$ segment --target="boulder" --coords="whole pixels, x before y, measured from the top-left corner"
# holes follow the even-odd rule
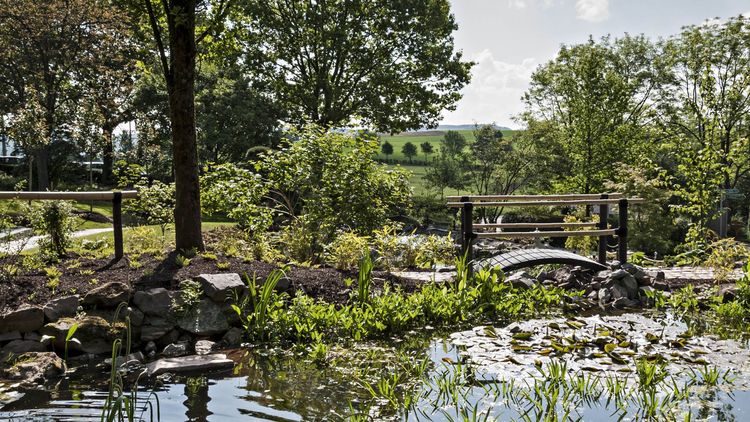
[[[200,336],[207,336],[224,333],[230,328],[228,316],[226,316],[222,307],[212,300],[208,299],[203,299],[195,306],[190,309],[182,316],[177,319],[177,323],[180,328],[192,334]]]
[[[13,340],[4,346],[1,350],[2,355],[6,355],[10,354],[17,355],[22,354],[28,352],[47,352],[47,347],[39,341],[21,340]]]
[[[639,305],[641,303],[637,300],[626,298],[620,298],[614,301],[613,300],[612,306],[617,309],[622,309],[635,307]]]
[[[73,337],[79,341],[75,342],[69,342],[67,350],[97,355],[111,353],[112,348],[112,344],[116,336],[118,329],[110,325],[105,319],[95,316],[86,315],[78,318],[62,318],[56,322],[47,324],[41,330],[41,334],[54,337],[52,341],[56,351],[62,351],[65,347],[65,339],[69,330],[74,324],[78,325],[77,329]]]
[[[639,285],[635,278],[631,275],[627,275],[617,282],[626,289],[627,293],[627,297],[631,299],[637,298],[638,294]]]
[[[602,288],[598,291],[598,295],[599,303],[602,305],[609,303],[612,299],[612,295],[610,289],[606,288]]]
[[[195,343],[195,353],[198,355],[206,355],[210,353],[214,348],[216,343],[209,340],[200,340]]]
[[[145,318],[145,314],[141,310],[136,307],[128,307],[128,314],[130,318],[130,322],[132,326],[139,327],[143,324]]]
[[[620,284],[616,284],[610,289],[612,301],[615,301],[622,298],[627,298],[629,297],[629,293],[627,289],[627,288]]]
[[[513,288],[526,289],[533,288],[537,281],[534,277],[527,273],[523,271],[519,271],[512,274],[505,279],[505,282],[510,283]]]
[[[73,295],[52,300],[47,303],[43,308],[44,315],[47,321],[54,322],[64,317],[74,317],[79,307],[79,295]]]
[[[609,275],[609,279],[614,280],[619,280],[625,277],[630,275],[630,273],[623,269],[619,269],[614,271]]]
[[[108,308],[112,308],[116,307],[123,302],[129,302],[132,290],[128,284],[121,282],[109,282],[89,291],[85,296],[83,300],[84,305],[94,306]]]
[[[222,303],[226,301],[242,295],[247,288],[238,273],[222,273],[220,274],[202,274],[196,277],[196,281],[200,282],[205,295],[215,301]]]
[[[53,352],[29,352],[22,354],[15,359],[15,363],[7,368],[3,369],[2,374],[4,378],[14,380],[23,380],[23,384],[34,387],[44,384],[55,378],[63,376],[66,370],[65,362]]]
[[[16,331],[23,333],[39,330],[44,324],[44,313],[41,307],[24,305],[17,309],[0,316],[0,333],[6,333]]]
[[[234,368],[234,362],[226,357],[224,354],[213,354],[209,355],[194,355],[182,357],[168,358],[164,358],[151,363],[147,365],[148,376],[155,376],[164,373],[178,373],[183,372],[204,373],[210,371],[226,370]]]
[[[13,331],[9,332],[0,334],[0,342],[5,342],[9,341],[22,339],[22,334],[18,331]]]
[[[222,344],[223,344],[229,347],[238,346],[240,345],[244,335],[244,331],[238,327],[234,327],[229,329],[222,338]]]
[[[181,342],[179,343],[172,343],[166,346],[162,352],[162,355],[166,357],[174,357],[183,356],[189,354],[189,346],[187,342]]]
[[[172,322],[165,318],[157,317],[146,317],[141,327],[141,341],[155,341],[162,337],[173,329],[175,325]]]
[[[115,363],[118,368],[126,365],[143,363],[144,358],[143,353],[139,352],[135,352],[123,357],[124,356],[120,356],[116,357]],[[104,364],[111,367],[112,363],[112,359],[111,357],[104,360]]]
[[[133,297],[133,302],[145,315],[166,316],[170,313],[172,301],[172,293],[166,289],[162,288],[154,288],[148,290],[136,292]]]

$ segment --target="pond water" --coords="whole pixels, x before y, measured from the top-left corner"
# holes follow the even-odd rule
[[[524,363],[530,350],[523,349],[519,360],[506,364],[531,371],[510,373],[500,383],[481,371],[481,364],[464,365],[460,362],[472,362],[470,347],[453,345],[449,334],[413,333],[385,344],[372,343],[330,349],[326,364],[315,363],[304,351],[262,350],[236,350],[228,353],[238,364],[232,373],[168,377],[140,387],[139,397],[143,420],[151,420],[146,402],[151,391],[158,397],[158,407],[162,421],[218,421],[241,420],[291,421],[312,420],[345,420],[354,413],[368,415],[371,420],[555,420],[640,420],[647,419],[686,420],[685,415],[690,412],[690,420],[750,421],[750,394],[748,386],[747,344],[742,335],[736,334],[737,360],[724,356],[716,364],[700,364],[695,367],[656,365],[654,389],[639,387],[638,379],[643,368],[618,374],[568,370],[576,365],[550,366],[551,359],[537,368],[538,362]],[[0,421],[74,421],[99,420],[107,389],[106,372],[77,371],[49,391],[23,391],[6,396],[0,415]],[[666,316],[679,328],[694,327],[692,341],[707,348],[718,342],[723,345],[727,332],[716,335],[707,330],[704,318],[688,322]],[[495,344],[504,349],[502,331],[511,327],[496,327]],[[718,374],[715,384],[704,380],[711,375],[707,368],[714,368]],[[645,322],[662,324],[665,317],[659,316]],[[424,373],[414,362],[426,361]],[[644,331],[634,327],[634,331],[643,335]]]

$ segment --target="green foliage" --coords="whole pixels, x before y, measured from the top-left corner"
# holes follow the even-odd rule
[[[417,155],[417,148],[414,144],[410,142],[407,142],[403,145],[401,153],[408,158],[410,163],[412,162],[412,158]]]
[[[223,214],[239,223],[242,228],[252,234],[259,235],[263,233],[270,227],[272,218],[272,210],[262,205],[262,200],[268,195],[268,188],[259,175],[233,164],[228,164],[210,165],[206,167],[200,179],[201,187],[201,201],[203,213],[210,215],[216,213]]]
[[[66,251],[72,244],[72,236],[75,226],[75,221],[72,211],[72,205],[66,201],[44,201],[34,204],[30,210],[32,225],[36,233],[46,236],[39,241],[40,253],[49,259],[58,259],[66,256]]]
[[[582,236],[578,237],[567,237],[565,241],[565,248],[576,250],[585,255],[597,249],[598,245],[598,237],[588,236]],[[598,223],[599,219],[599,215],[594,215],[590,217],[586,218],[582,210],[576,215],[566,215],[564,218],[564,222],[569,223],[580,222],[585,221],[590,222],[592,221]],[[580,230],[580,228],[570,229],[573,230]],[[583,228],[583,230],[589,229],[591,228]]]
[[[357,283],[357,301],[361,307],[370,302],[370,294],[372,283],[372,277],[373,263],[368,249],[366,248],[360,261]]]
[[[433,147],[431,143],[427,141],[424,142],[420,144],[420,149],[422,153],[426,156],[427,156],[433,153]]]
[[[452,107],[460,97],[459,90],[469,82],[471,63],[462,60],[461,54],[455,51],[453,36],[456,24],[447,0],[412,0],[396,3],[380,0],[364,2],[349,0],[310,3],[302,0],[255,0],[244,3],[235,26],[245,31],[240,37],[248,41],[247,62],[262,81],[269,83],[282,108],[288,111],[290,123],[311,122],[327,128],[347,126],[354,123],[383,132],[395,133],[437,124],[444,109]]]
[[[325,247],[325,262],[336,269],[348,271],[357,268],[362,258],[365,253],[369,254],[369,238],[358,235],[352,232],[339,232],[334,241]]]
[[[747,261],[750,256],[750,251],[746,245],[733,239],[722,239],[710,244],[704,262],[704,264],[714,270],[714,277],[717,282],[725,281],[736,267],[738,262]]]
[[[274,292],[278,283],[285,275],[285,269],[276,269],[269,274],[260,288],[257,279],[254,274],[252,281],[245,274],[245,278],[248,285],[251,310],[246,316],[243,309],[236,305],[231,306],[243,322],[244,327],[253,338],[263,341],[271,338],[268,333],[268,322],[273,314],[280,311],[282,303]]]
[[[387,157],[393,154],[394,150],[392,144],[387,141],[385,141],[381,146],[381,152]]]
[[[166,184],[155,179],[151,184],[142,181],[135,185],[135,188],[138,192],[138,198],[123,202],[123,211],[128,214],[138,219],[142,222],[151,225],[158,225],[161,229],[163,239],[166,234],[166,227],[174,221],[175,197],[175,187],[174,183]]]
[[[407,209],[411,193],[406,172],[400,169],[390,169],[375,162],[374,157],[377,150],[377,140],[370,138],[355,138],[346,134],[327,132],[314,128],[308,128],[304,131],[291,134],[280,150],[266,153],[257,165],[259,172],[267,177],[273,195],[278,196],[278,210],[296,230],[300,230],[307,235],[301,237],[307,244],[307,259],[317,260],[323,245],[333,241],[338,230],[349,230],[365,235],[386,223],[389,217],[395,216]]]
[[[185,280],[179,283],[179,293],[174,297],[170,306],[172,313],[179,316],[187,314],[192,309],[200,302],[203,291],[200,282],[189,280]]]

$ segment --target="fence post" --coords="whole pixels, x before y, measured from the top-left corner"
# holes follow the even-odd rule
[[[617,231],[618,239],[618,259],[622,265],[627,262],[628,238],[628,200],[623,198],[619,200],[618,206],[619,210],[619,227]]]
[[[473,204],[469,201],[469,197],[465,196],[461,198],[461,202],[463,202],[461,225],[462,239],[462,250],[461,248],[462,257],[466,258],[467,264],[473,260],[473,240],[474,236],[473,231]]]
[[[598,229],[602,230],[606,230],[608,226],[609,204],[600,204],[599,209],[599,220]],[[606,264],[607,255],[607,246],[608,236],[600,236],[598,246],[598,262],[602,264]],[[610,195],[606,194],[602,194],[600,199],[608,199]]]
[[[115,258],[120,260],[124,255],[123,239],[122,216],[122,192],[116,190],[113,194],[112,205],[113,203],[113,226],[114,232],[115,254]]]

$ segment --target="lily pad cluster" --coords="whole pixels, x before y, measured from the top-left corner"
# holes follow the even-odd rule
[[[723,340],[709,336],[695,336],[683,322],[665,316],[657,320],[638,314],[624,314],[616,316],[594,316],[583,318],[536,319],[511,324],[505,327],[479,326],[471,330],[452,334],[451,341],[460,348],[462,356],[475,366],[478,377],[485,379],[505,379],[532,376],[539,373],[537,369],[554,360],[565,361],[570,372],[591,372],[609,376],[621,376],[636,372],[639,361],[662,365],[674,375],[686,374],[695,369],[704,366],[715,366],[722,369],[729,369],[738,374],[750,373],[750,353],[744,345],[732,340]]]

